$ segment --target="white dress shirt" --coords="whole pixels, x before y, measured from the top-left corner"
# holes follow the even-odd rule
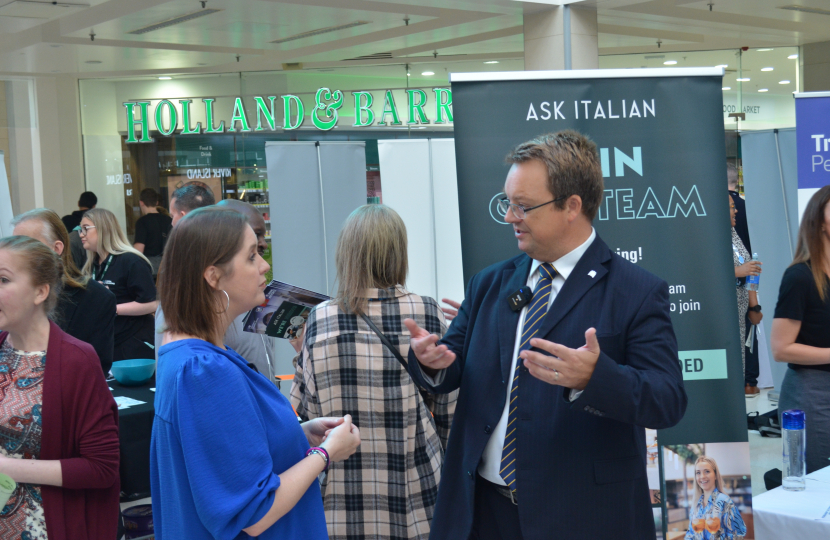
[[[512,385],[508,383],[506,391],[503,413],[486,446],[477,473],[493,484],[506,485],[499,473],[501,466],[502,454],[509,411],[509,403]],[[592,229],[590,237],[581,245],[559,259],[551,263],[558,273],[552,281],[550,296],[548,302],[548,310],[567,279],[574,269],[576,265],[596,237],[596,232]],[[512,362],[508,382],[513,380],[518,358],[521,341],[521,334],[529,304],[522,309],[517,327]],[[540,278],[538,268],[544,262],[533,260],[526,284],[534,290]],[[571,402],[579,397],[581,391],[571,390]]]

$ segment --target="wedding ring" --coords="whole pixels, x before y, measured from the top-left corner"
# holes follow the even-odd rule
[[[558,370],[554,369],[553,369],[555,376],[555,381],[558,381],[559,379],[559,374]]]

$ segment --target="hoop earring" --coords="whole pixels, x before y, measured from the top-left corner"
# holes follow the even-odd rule
[[[223,311],[226,312],[229,310],[230,299],[228,293],[224,290],[221,291],[225,294],[227,301],[226,309]]]

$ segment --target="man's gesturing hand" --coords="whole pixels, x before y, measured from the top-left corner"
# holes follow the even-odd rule
[[[520,356],[524,361],[525,366],[533,376],[547,383],[557,385],[576,390],[584,390],[592,375],[599,357],[600,351],[595,328],[589,328],[585,334],[586,344],[578,349],[573,349],[539,338],[532,339],[530,343],[532,347],[546,351],[554,356],[548,356],[536,351],[526,350],[521,352]]]
[[[411,347],[421,365],[430,370],[440,370],[445,368],[452,364],[457,356],[444,345],[440,345],[436,346],[439,337],[419,327],[415,321],[411,319],[405,319],[404,322],[411,335]],[[431,375],[434,373],[427,373]]]

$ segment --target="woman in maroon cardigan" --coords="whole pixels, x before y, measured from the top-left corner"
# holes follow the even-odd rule
[[[0,335],[0,471],[17,481],[17,488],[0,514],[0,538],[30,538],[56,540],[111,540],[115,539],[119,504],[119,447],[116,405],[108,388],[93,347],[62,332],[47,316],[56,303],[61,281],[61,262],[51,250],[41,243],[28,237],[14,236],[0,239],[0,327],[4,330]]]

